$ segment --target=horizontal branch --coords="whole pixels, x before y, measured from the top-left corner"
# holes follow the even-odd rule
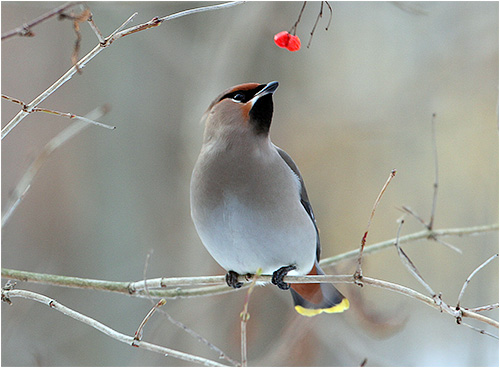
[[[148,350],[190,362],[208,366],[224,366],[224,365],[214,361],[172,349],[136,339],[132,336],[125,335],[101,323],[94,319],[69,308],[54,300],[44,295],[25,290],[2,290],[2,300],[10,301],[11,298],[22,298],[36,301],[52,308],[76,320],[86,324],[96,329],[106,335],[116,340],[124,343],[128,345]]]
[[[207,295],[236,291],[226,285],[224,276],[169,278],[154,279],[133,283],[104,281],[52,275],[38,274],[21,271],[2,269],[2,276],[23,281],[42,282],[42,280],[51,280],[43,283],[53,285],[100,290],[111,291],[138,296],[146,297],[145,289],[138,289],[140,283],[148,285],[146,293],[152,297],[174,298]],[[498,322],[490,318],[481,315],[461,306],[458,310],[454,307],[450,307],[435,296],[429,297],[407,287],[390,282],[363,276],[362,280],[363,284],[381,288],[408,296],[441,311],[445,311],[456,318],[465,317],[475,319],[488,324],[499,329]],[[284,281],[288,283],[316,283],[320,282],[357,284],[353,275],[316,275],[314,276],[285,276]],[[211,284],[217,283],[222,285],[204,287],[182,290],[179,286]],[[260,282],[271,282],[271,275],[261,275],[256,279]],[[168,285],[176,288],[163,290],[151,290],[150,287],[164,287],[160,285]],[[248,283],[244,286],[250,286],[245,276],[240,276],[239,281]],[[132,284],[136,285],[136,290],[129,289]]]
[[[32,282],[65,287],[90,289],[121,293],[139,297],[172,298],[183,298],[214,295],[236,291],[226,285],[224,276],[160,278],[129,282],[119,282],[45,274],[2,268],[2,277],[27,282]],[[490,325],[499,329],[498,322],[490,318],[480,315],[473,310],[463,307],[451,307],[442,301],[440,296],[433,295],[429,297],[406,287],[386,281],[363,277],[362,280],[363,284],[381,288],[402,294],[413,298],[441,311],[445,311],[460,321],[463,317],[472,318]],[[470,235],[498,229],[498,224],[464,228],[433,230],[427,230],[407,235],[399,238],[399,243],[431,237]],[[315,283],[319,282],[356,284],[356,280],[353,275],[318,275],[316,276],[285,276],[284,281],[288,283]],[[338,263],[343,260],[356,258],[359,250],[355,250],[338,256],[323,260],[322,265]],[[395,239],[365,247],[365,254],[373,253],[394,245]],[[271,275],[260,275],[257,280],[261,282],[271,282]],[[240,276],[239,281],[246,283],[243,288],[250,286],[245,276]],[[189,286],[184,289],[180,286]]]
[[[224,276],[196,277],[180,277],[149,279],[145,285],[143,280],[135,282],[125,282],[109,281],[39,273],[2,268],[1,275],[5,278],[28,282],[32,282],[65,287],[90,289],[122,293],[141,296],[140,292],[147,287],[151,293],[157,292],[151,289],[160,289],[169,287],[188,286],[196,286],[210,284],[220,285],[214,288],[211,292],[218,293],[231,292],[230,288],[220,288],[224,283]],[[399,238],[399,243],[406,243],[412,241],[426,238],[430,236],[450,236],[454,235],[458,236],[475,234],[490,231],[498,230],[498,224],[485,225],[465,228],[443,229],[430,231],[426,230],[403,236]],[[324,266],[340,263],[342,261],[356,258],[360,249],[357,249],[329,258],[324,259],[319,263]],[[184,293],[179,290],[163,290],[161,294],[150,294],[155,297],[173,297],[171,298],[205,295],[209,294],[198,290],[201,294],[189,293]],[[370,245],[365,247],[365,254],[371,254],[382,250],[394,245],[395,239],[394,239]],[[314,277],[309,276],[310,280]],[[261,276],[263,279],[267,276]]]

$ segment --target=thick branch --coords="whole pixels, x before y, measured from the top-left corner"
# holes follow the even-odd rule
[[[364,285],[369,285],[399,293],[420,301],[438,310],[446,312],[456,318],[463,317],[471,318],[488,324],[496,328],[500,328],[498,322],[490,318],[481,315],[465,308],[461,307],[457,310],[455,307],[451,307],[436,296],[430,297],[401,285],[364,276],[363,281]],[[214,295],[214,290],[218,293],[235,291],[224,284],[223,285],[203,287],[199,288],[182,290],[179,286],[174,289],[162,290],[150,290],[148,285],[148,294],[153,297],[166,297],[170,298],[196,296],[203,295]],[[319,282],[340,283],[350,283],[355,284],[355,279],[353,275],[318,275],[316,276],[285,276],[284,281],[288,283],[315,283]],[[61,283],[47,282],[50,284],[62,286],[91,288],[90,284],[96,284],[96,290],[116,291],[114,292],[126,293],[124,287],[131,283],[100,281],[102,280],[90,280],[75,278],[67,278],[75,280],[82,286],[69,285],[68,283]],[[173,278],[178,285],[194,285],[220,283],[224,283],[224,276],[213,276],[209,277],[195,277]],[[9,274],[13,275],[30,274],[26,272],[2,269],[2,274],[5,278]],[[257,278],[257,281],[271,282],[271,275],[262,275]],[[239,281],[244,282],[248,282],[244,276],[241,276]],[[113,285],[112,289],[103,288],[106,284]],[[141,292],[132,294],[138,296],[144,296],[144,293]],[[158,279],[146,280],[146,281],[156,283]],[[21,280],[28,281],[34,281],[33,279],[21,278]],[[47,278],[54,277],[54,275],[43,275]],[[168,281],[172,279],[165,278],[160,280]],[[65,278],[62,276],[56,276],[56,278]],[[176,293],[173,297],[171,292]],[[33,274],[33,276],[38,275],[42,274]]]

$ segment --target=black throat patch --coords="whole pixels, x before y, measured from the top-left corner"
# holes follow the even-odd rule
[[[267,135],[269,132],[272,119],[273,111],[273,105],[272,94],[266,94],[258,99],[253,105],[249,113],[250,122],[258,135]]]

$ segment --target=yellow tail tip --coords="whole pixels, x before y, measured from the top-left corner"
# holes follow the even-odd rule
[[[325,313],[340,313],[348,309],[350,305],[348,299],[344,298],[340,303],[334,306],[328,308],[316,309],[309,309],[299,305],[296,305],[295,308],[298,313],[304,316],[311,317],[315,316],[324,312]]]

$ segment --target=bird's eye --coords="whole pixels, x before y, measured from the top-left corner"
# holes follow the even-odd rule
[[[232,98],[233,101],[238,102],[244,102],[245,100],[245,95],[244,95],[240,93],[236,93]]]

